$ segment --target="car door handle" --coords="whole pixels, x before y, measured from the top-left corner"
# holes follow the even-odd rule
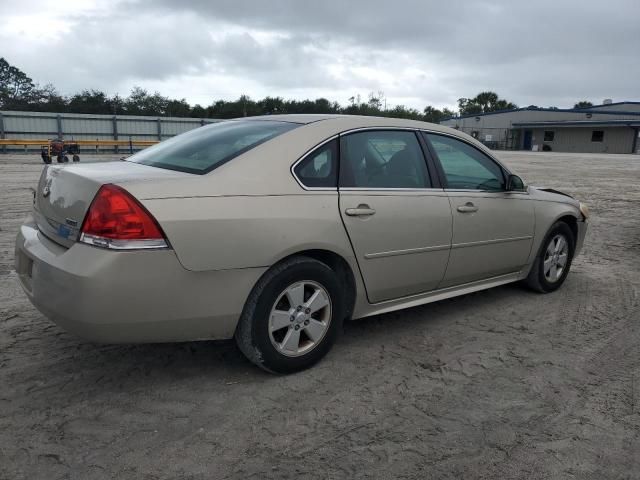
[[[479,208],[479,207],[475,206],[472,202],[468,202],[464,205],[456,207],[458,211],[464,213],[468,213],[477,212]]]
[[[376,211],[365,204],[361,204],[356,208],[347,208],[344,213],[349,216],[365,216],[363,217],[374,215]]]

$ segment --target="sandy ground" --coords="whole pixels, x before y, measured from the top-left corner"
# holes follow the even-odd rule
[[[640,285],[640,156],[515,153],[497,154],[532,184],[551,186],[575,195],[590,204],[593,220],[583,255],[576,260],[564,288],[545,297],[514,285],[348,324],[343,337],[326,359],[309,371],[286,377],[268,375],[250,365],[230,342],[126,346],[98,346],[69,335],[43,317],[26,301],[13,272],[13,241],[20,223],[30,207],[31,192],[42,166],[37,156],[0,155],[0,479],[204,478],[352,478],[517,478],[640,479],[640,316],[638,293]]]

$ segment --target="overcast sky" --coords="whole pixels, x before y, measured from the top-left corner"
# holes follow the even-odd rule
[[[327,98],[346,104],[349,97],[360,94],[365,100],[369,91],[384,91],[389,106],[401,104],[421,109],[426,105],[455,107],[458,97],[471,97],[483,90],[491,90],[521,106],[529,105],[571,107],[577,100],[640,100],[640,0],[480,0],[384,0],[161,0],[157,1],[111,0],[0,0],[0,54],[41,84],[52,83],[66,95],[89,87],[126,96],[134,85],[207,106],[216,98],[235,99],[244,93],[256,99],[268,95],[290,98]]]

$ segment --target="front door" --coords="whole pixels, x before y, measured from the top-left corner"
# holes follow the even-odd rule
[[[396,130],[366,130],[341,137],[340,158],[340,209],[343,221],[353,246],[365,284],[369,301],[374,303],[428,291],[437,287],[444,277],[449,255],[452,229],[452,219],[448,196],[441,188],[433,188],[421,146],[415,132]]]
[[[532,245],[534,230],[534,205],[527,192],[505,192],[505,173],[502,167],[487,155],[468,143],[448,136],[426,134],[442,168],[446,183],[446,191],[450,200],[453,218],[453,231],[451,255],[444,280],[440,286],[447,287],[519,271],[527,262]]]

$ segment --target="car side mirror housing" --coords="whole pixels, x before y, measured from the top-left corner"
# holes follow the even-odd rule
[[[526,191],[526,187],[523,180],[518,176],[513,174],[509,174],[507,180],[506,187],[506,191],[521,192]]]

